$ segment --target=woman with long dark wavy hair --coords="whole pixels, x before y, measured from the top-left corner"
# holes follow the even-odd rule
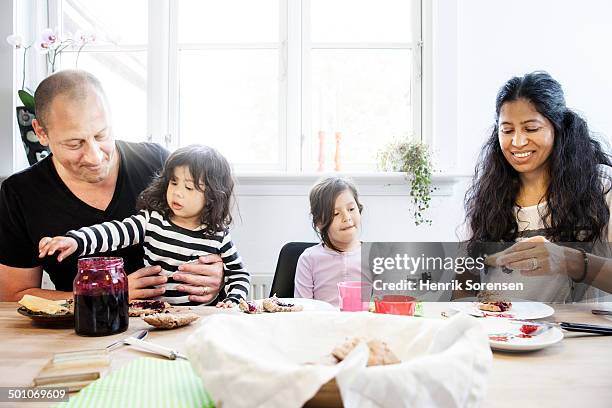
[[[598,141],[592,138],[585,120],[566,106],[562,86],[546,72],[533,72],[521,77],[512,77],[498,92],[496,103],[496,121],[490,136],[482,149],[471,187],[467,192],[465,201],[467,224],[471,234],[467,247],[471,252],[481,243],[522,241],[488,261],[508,273],[514,272],[514,280],[525,276],[533,278],[530,283],[538,300],[551,301],[576,300],[576,282],[586,282],[610,292],[612,288],[610,273],[603,271],[606,260],[588,253],[584,248],[593,249],[594,244],[608,243],[612,235],[610,220],[612,173],[610,158]],[[559,246],[548,242],[569,243],[584,243],[580,245]]]

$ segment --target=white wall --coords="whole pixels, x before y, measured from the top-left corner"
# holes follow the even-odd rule
[[[4,43],[0,48],[0,128],[2,130],[0,141],[0,176],[10,175],[15,167],[13,158],[14,145],[14,141],[11,130],[16,126],[14,103],[15,91],[13,87],[13,81],[15,66],[14,59],[14,54],[11,48],[4,40],[6,37],[14,32],[14,24],[13,1],[0,2],[0,40]]]
[[[593,130],[612,138],[612,107],[609,99],[612,94],[612,2],[605,0],[511,0],[460,0],[458,11],[458,76],[459,91],[458,106],[459,118],[458,137],[463,140],[458,149],[461,171],[471,171],[477,154],[477,146],[481,144],[488,128],[493,124],[495,95],[504,82],[512,76],[536,70],[546,70],[561,83],[565,91],[568,106],[581,112]]]
[[[278,177],[273,180],[264,180],[260,177],[240,177],[237,194],[240,217],[236,215],[232,235],[245,262],[250,271],[255,274],[273,274],[279,251],[284,243],[292,241],[317,241],[309,216],[308,191],[319,175],[297,177]],[[359,186],[360,198],[365,207],[362,218],[363,230],[362,238],[367,241],[403,241],[410,240],[433,241],[443,241],[454,240],[454,229],[462,221],[461,200],[454,200],[458,187],[451,178],[437,177],[436,182],[438,189],[433,196],[431,206],[431,214],[436,216],[433,227],[425,225],[415,226],[411,214],[409,187],[401,175],[393,175],[385,178],[361,175],[355,175],[354,179]]]

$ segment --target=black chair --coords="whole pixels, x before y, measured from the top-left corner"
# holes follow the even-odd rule
[[[272,297],[275,293],[279,298],[286,297],[290,298],[294,296],[294,283],[297,264],[300,255],[309,247],[316,245],[316,243],[300,242],[291,242],[286,244],[281,248],[271,288],[270,295]]]

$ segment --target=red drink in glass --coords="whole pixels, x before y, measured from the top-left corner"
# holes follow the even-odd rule
[[[103,336],[115,334],[127,330],[129,322],[128,307],[128,280],[123,268],[123,262],[122,258],[93,257],[78,259],[78,271],[73,284],[75,307],[75,331],[78,335],[87,336]]]

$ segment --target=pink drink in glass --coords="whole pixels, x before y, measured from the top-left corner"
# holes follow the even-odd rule
[[[340,310],[345,311],[367,311],[369,308],[369,301],[362,301],[362,291],[366,288],[369,290],[370,285],[360,281],[346,281],[338,283],[339,297],[339,302]]]

